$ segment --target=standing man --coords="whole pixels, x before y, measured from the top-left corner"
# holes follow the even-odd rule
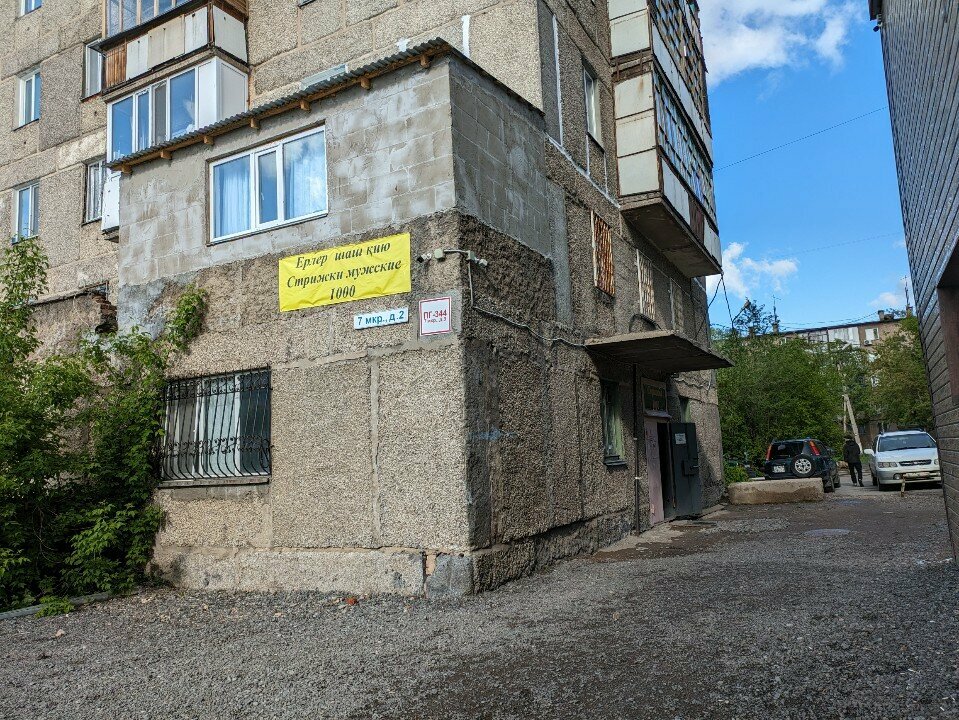
[[[852,479],[853,485],[863,486],[863,473],[861,461],[861,449],[851,436],[847,436],[843,450],[843,458],[847,464]]]

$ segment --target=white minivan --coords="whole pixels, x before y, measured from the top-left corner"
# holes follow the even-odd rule
[[[869,459],[868,463],[873,485],[884,486],[901,486],[904,480],[906,483],[923,482],[942,482],[937,442],[927,433],[922,431],[900,431],[883,433],[876,438],[873,448],[865,451]]]

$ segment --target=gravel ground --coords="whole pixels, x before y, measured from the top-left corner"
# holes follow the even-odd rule
[[[959,718],[959,575],[949,558],[941,492],[914,490],[907,497],[846,486],[822,504],[725,510],[697,523],[672,524],[591,558],[577,560],[487,595],[453,601],[362,599],[354,606],[317,594],[244,594],[155,591],[88,607],[63,618],[9,620],[0,624],[0,718],[60,719],[113,718],[646,718],[682,720],[697,718]]]

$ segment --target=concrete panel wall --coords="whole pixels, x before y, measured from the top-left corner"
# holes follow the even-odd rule
[[[348,591],[422,593],[425,556],[461,552],[470,548],[465,461],[466,447],[462,349],[455,335],[420,340],[416,323],[354,331],[352,315],[384,307],[416,306],[418,298],[452,295],[459,299],[459,268],[452,262],[414,273],[412,294],[280,314],[277,302],[277,265],[280,253],[215,266],[120,290],[129,320],[154,329],[187,282],[207,290],[210,308],[205,331],[171,372],[179,378],[267,367],[271,369],[273,464],[267,485],[162,488],[158,499],[168,515],[166,527],[157,538],[155,565],[178,583],[192,587],[236,587],[254,589],[296,587]],[[458,220],[455,213],[418,219],[402,227],[412,235],[414,255],[457,240]]]
[[[326,2],[313,2],[300,7],[294,1],[251,0],[248,39],[251,64],[255,66],[252,95],[255,102],[271,99],[292,91],[303,78],[343,63],[354,67],[395,52],[397,48],[440,37],[469,55],[489,72],[538,107],[542,106],[535,0],[441,0],[437,2],[401,2],[397,0],[366,0],[332,5]]]
[[[457,207],[495,229],[520,241],[545,256],[552,252],[548,226],[543,118],[535,110],[506,95],[490,81],[460,69],[458,63],[451,80],[452,119]]]
[[[19,17],[19,2],[4,2],[0,8],[0,26],[7,30],[0,54],[0,231],[0,237],[9,237],[15,230],[15,204],[13,189],[35,180],[40,182],[40,238],[50,258],[49,296],[68,294],[86,286],[111,281],[116,277],[116,244],[104,240],[97,224],[84,225],[84,163],[102,158],[105,152],[105,109],[97,97],[81,102],[83,75],[83,45],[99,37],[101,26],[101,3],[96,0],[67,3],[60,0],[51,0],[35,11]],[[18,75],[39,66],[42,84],[40,120],[18,128],[17,107]]]

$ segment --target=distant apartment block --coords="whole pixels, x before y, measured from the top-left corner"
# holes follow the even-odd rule
[[[813,343],[826,344],[834,342],[840,342],[852,347],[865,349],[869,354],[874,354],[874,348],[882,341],[891,336],[900,332],[902,318],[894,316],[886,311],[878,311],[876,320],[854,323],[828,326],[783,332],[782,337],[790,337],[801,338]],[[907,314],[911,314],[913,309],[907,308]]]
[[[10,112],[0,147],[1,217],[14,237],[38,236],[50,259],[50,293],[37,301],[46,350],[68,345],[77,334],[137,326],[154,332],[182,288],[195,283],[209,294],[205,331],[169,377],[157,499],[168,515],[153,561],[172,581],[194,588],[285,588],[440,595],[480,591],[674,518],[692,516],[718,500],[724,484],[714,370],[728,363],[710,349],[704,277],[720,272],[708,103],[697,4],[689,1],[466,0],[462,2],[277,0],[84,0],[70,5],[5,2],[0,18],[8,29],[0,88]]]

